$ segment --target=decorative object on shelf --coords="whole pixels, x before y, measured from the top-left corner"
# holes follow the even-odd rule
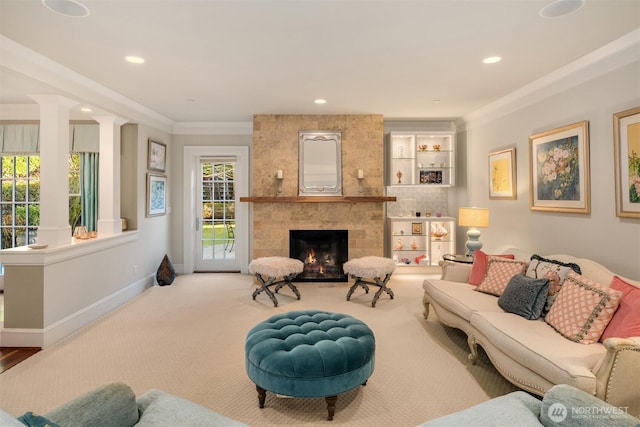
[[[614,148],[615,170],[616,208],[617,217],[640,218],[640,163],[639,158],[640,144],[638,128],[640,128],[640,106],[614,114]]]
[[[419,152],[423,152],[428,151],[428,145],[424,144],[418,146],[418,150]]]
[[[401,250],[403,249],[403,245],[401,240],[399,237],[395,246],[396,251],[397,250]]]
[[[404,230],[400,230],[400,234],[403,235],[404,235]]]
[[[441,145],[439,144],[434,144],[433,147],[434,151],[440,151],[441,149]]]
[[[440,212],[436,212],[435,215],[437,217],[441,217],[442,215],[442,213]]]
[[[431,224],[431,235],[434,239],[438,240],[442,239],[448,235],[448,231],[447,230],[442,224],[443,223],[436,223],[438,222]]]
[[[403,158],[404,156],[404,147],[405,146],[401,145],[398,147],[399,157],[399,158]]]
[[[73,237],[79,239],[89,239],[90,237],[89,233],[87,230],[86,226],[80,225],[79,225],[75,227]]]
[[[97,236],[97,232],[95,231],[90,231],[89,233],[89,237],[92,238],[96,238]]]
[[[411,260],[407,258],[402,258],[400,261],[405,264],[409,265],[411,262]]]
[[[589,141],[589,123],[587,120],[529,136],[530,154],[530,209],[536,211],[548,211],[590,214]]]
[[[413,250],[417,250],[418,248],[418,244],[416,240],[414,239],[412,243],[411,247]]]
[[[397,171],[396,175],[398,179],[397,185],[398,184],[402,184],[402,179],[403,175],[402,171],[398,170],[398,173]]]
[[[515,148],[511,148],[495,152],[489,153],[489,182],[490,180],[489,195],[490,199],[516,199],[516,177]]]
[[[430,211],[426,211],[425,214],[426,217],[431,217],[431,213]]]
[[[489,226],[489,211],[487,208],[467,207],[459,208],[459,225],[469,227],[467,234],[468,239],[465,244],[467,248],[466,256],[473,256],[476,249],[482,249],[482,244],[479,240],[481,233],[478,229],[478,227],[485,228]]]
[[[277,193],[280,194],[282,193],[283,172],[283,170],[277,170],[276,176],[277,184]]]
[[[422,233],[422,223],[420,222],[416,222],[412,223],[412,234],[417,235],[421,235]]]

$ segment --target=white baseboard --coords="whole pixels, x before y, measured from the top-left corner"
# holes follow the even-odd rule
[[[67,337],[113,310],[141,293],[153,284],[153,276],[151,275],[137,281],[118,291],[48,326],[42,329],[4,328],[0,328],[0,341],[3,347],[38,347],[44,349],[49,347]]]

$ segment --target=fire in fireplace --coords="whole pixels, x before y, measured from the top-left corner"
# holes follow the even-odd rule
[[[296,277],[293,281],[324,282],[348,282],[348,277],[344,272],[342,266],[348,259],[348,230],[290,230],[290,240],[289,249],[291,258],[298,259],[304,263],[303,272]]]

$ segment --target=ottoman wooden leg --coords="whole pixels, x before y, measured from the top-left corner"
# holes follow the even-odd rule
[[[325,397],[325,399],[327,403],[328,416],[328,420],[333,420],[333,418],[335,414],[335,409],[337,400],[337,396],[327,396],[329,397]]]
[[[264,406],[266,398],[266,390],[263,389],[257,385],[256,384],[256,389],[258,393],[259,405],[260,408],[264,408]]]
[[[268,287],[272,285],[276,278],[277,277],[270,277],[265,281],[260,273],[256,273],[255,275],[259,282],[261,287],[257,289],[253,292],[252,298],[255,300],[257,295],[264,291],[269,297],[272,301],[275,307],[278,307],[278,302],[274,294]]]

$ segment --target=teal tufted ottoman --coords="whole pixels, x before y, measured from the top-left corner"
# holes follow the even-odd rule
[[[375,335],[365,323],[348,315],[315,310],[304,310],[284,313],[273,316],[255,326],[247,335],[245,346],[246,368],[248,376],[256,385],[260,408],[264,407],[266,391],[288,396],[303,398],[325,397],[328,411],[328,419],[333,420],[337,395],[366,384],[374,369],[375,353]]]

